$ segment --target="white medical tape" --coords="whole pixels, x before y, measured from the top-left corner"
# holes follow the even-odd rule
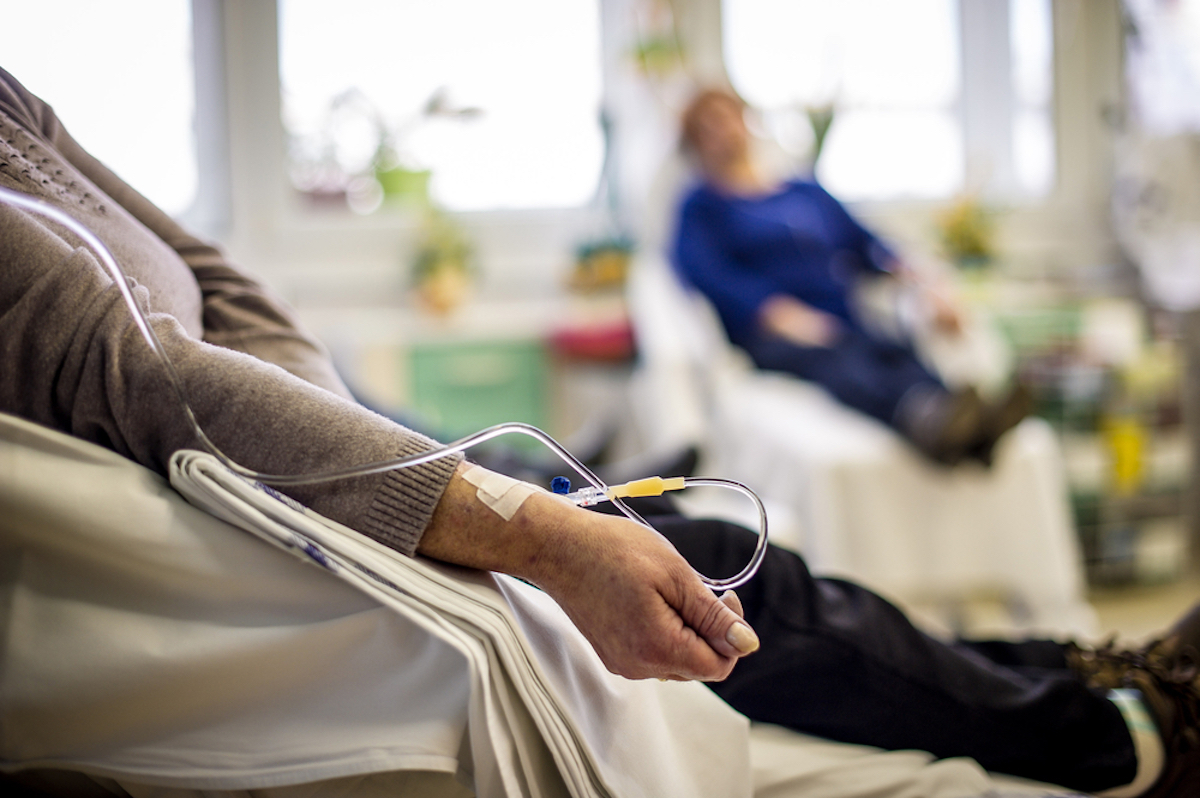
[[[541,488],[489,470],[473,464],[461,475],[465,480],[477,488],[476,494],[482,503],[507,521],[511,519],[529,496],[536,492],[544,492]]]

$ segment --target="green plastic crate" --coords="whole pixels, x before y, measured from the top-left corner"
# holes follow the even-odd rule
[[[421,345],[413,347],[409,352],[410,385],[413,408],[445,438],[457,438],[495,424],[510,421],[520,421],[545,429],[548,422],[548,371],[546,350],[541,341],[483,342]],[[501,439],[504,443],[526,448],[536,448],[541,445],[527,437],[512,435]]]

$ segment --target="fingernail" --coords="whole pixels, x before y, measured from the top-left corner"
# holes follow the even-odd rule
[[[757,636],[751,628],[747,625],[739,622],[730,627],[726,637],[727,641],[739,651],[744,654],[748,654],[757,650],[760,644]]]

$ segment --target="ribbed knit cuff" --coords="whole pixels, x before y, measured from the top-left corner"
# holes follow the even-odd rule
[[[364,520],[364,533],[384,544],[408,556],[414,555],[421,538],[458,464],[464,457],[457,453],[414,468],[403,468],[386,472]]]

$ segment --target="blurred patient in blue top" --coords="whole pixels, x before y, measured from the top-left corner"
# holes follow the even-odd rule
[[[1017,390],[994,405],[985,405],[973,389],[952,391],[919,360],[909,345],[873,332],[856,314],[853,297],[857,283],[866,276],[886,276],[915,284],[929,303],[935,323],[942,332],[958,334],[961,322],[956,308],[910,269],[816,182],[799,178],[778,182],[767,179],[753,158],[742,101],[729,91],[710,89],[697,94],[683,115],[682,139],[702,178],[681,203],[672,256],[679,274],[714,304],[731,341],[746,351],[759,368],[787,372],[821,385],[840,401],[893,427],[933,460],[950,466],[970,457],[988,464],[995,442],[1026,413],[1027,398]]]

